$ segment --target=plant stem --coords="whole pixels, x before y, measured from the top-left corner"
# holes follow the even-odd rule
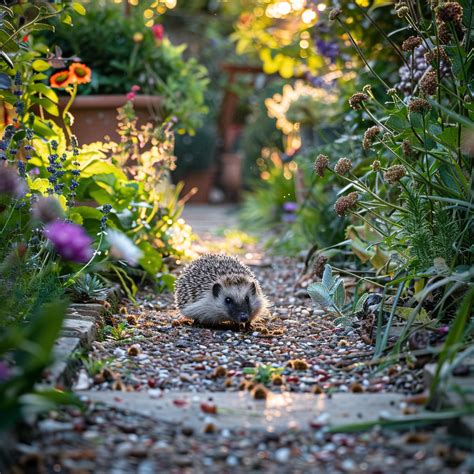
[[[63,121],[65,128],[66,129],[69,141],[70,141],[72,136],[72,132],[70,127],[69,124],[69,120],[67,116],[68,113],[71,106],[74,101],[77,94],[78,86],[77,88],[77,83],[74,83],[70,92],[70,98],[63,111],[62,116]]]

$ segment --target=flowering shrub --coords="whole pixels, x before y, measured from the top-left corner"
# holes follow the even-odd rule
[[[174,46],[166,36],[163,26],[159,23],[150,27],[144,26],[143,15],[139,9],[133,9],[129,17],[123,15],[122,6],[107,2],[106,6],[92,2],[87,7],[87,13],[83,16],[74,15],[74,26],[59,22],[54,23],[55,29],[54,34],[48,34],[45,39],[48,44],[59,46],[63,57],[79,57],[93,72],[92,82],[82,89],[80,94],[124,94],[135,85],[141,86],[141,93],[161,96],[162,100],[160,110],[154,111],[160,120],[167,121],[174,117],[178,118],[178,130],[183,131],[193,131],[201,125],[203,115],[208,111],[204,103],[204,93],[208,81],[206,69],[193,58],[183,59],[184,46]]]
[[[94,80],[95,72],[84,63],[59,57],[58,51],[43,58],[44,49],[30,38],[24,38],[19,32],[39,29],[51,15],[22,3],[14,8],[19,17],[27,7],[30,18],[37,11],[37,16],[29,23],[21,23],[15,31],[16,16],[10,9],[1,7],[0,24],[9,16],[12,21],[5,23],[13,44],[6,43],[0,66],[0,98],[5,122],[0,124],[0,297],[3,303],[0,312],[0,429],[12,424],[25,414],[25,404],[29,401],[35,402],[39,408],[50,407],[52,401],[69,402],[72,398],[55,390],[35,392],[35,384],[51,361],[53,345],[59,334],[67,305],[63,294],[73,286],[77,297],[84,294],[88,299],[103,298],[104,282],[114,277],[121,282],[132,300],[136,287],[133,277],[149,277],[159,289],[172,287],[173,279],[168,273],[168,266],[188,252],[190,229],[178,218],[183,205],[178,198],[179,191],[170,184],[168,175],[174,164],[172,121],[156,127],[148,124],[137,130],[131,95],[130,101],[119,113],[119,130],[124,139],[122,144],[94,144],[80,147],[72,132],[73,118],[68,111],[78,89]],[[58,97],[54,89],[65,89],[72,96],[62,115],[66,133],[52,120],[45,118],[45,110],[50,116],[59,117]],[[64,7],[58,1],[53,10],[66,21],[72,8],[83,14],[83,7],[76,2]],[[48,86],[46,73],[52,66],[62,70],[50,76]],[[130,277],[128,265],[140,265]],[[100,279],[86,274],[91,270],[100,274]],[[22,397],[34,391],[34,396]],[[28,413],[35,411],[29,406]]]

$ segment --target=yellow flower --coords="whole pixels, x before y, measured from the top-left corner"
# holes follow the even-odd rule
[[[143,41],[144,37],[144,35],[140,32],[136,32],[133,36],[133,40],[135,43],[139,43]]]

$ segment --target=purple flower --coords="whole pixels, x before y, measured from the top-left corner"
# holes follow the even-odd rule
[[[337,43],[320,39],[315,40],[315,45],[321,55],[327,58],[332,62],[336,59],[339,54],[339,47]]]
[[[296,218],[296,215],[294,214],[288,213],[282,215],[282,221],[286,223],[291,223],[295,222]]]
[[[61,220],[57,220],[45,226],[45,235],[53,244],[56,250],[64,259],[80,263],[86,262],[92,257],[93,251],[91,247],[92,240],[81,226],[76,224],[70,223]]]
[[[0,382],[6,381],[7,380],[11,377],[11,373],[9,368],[7,364],[4,362],[0,361]]]
[[[292,213],[296,212],[298,208],[298,204],[295,202],[285,202],[283,205],[283,209],[285,212]]]

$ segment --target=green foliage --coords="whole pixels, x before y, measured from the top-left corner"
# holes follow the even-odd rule
[[[101,372],[105,368],[108,366],[113,359],[112,358],[100,359],[96,359],[86,356],[81,356],[80,359],[89,376],[93,377]]]
[[[27,324],[13,325],[0,333],[0,359],[3,371],[8,371],[0,381],[0,431],[14,426],[22,418],[28,417],[30,419],[37,413],[51,409],[57,404],[79,403],[72,395],[54,390],[35,389],[35,383],[41,376],[44,370],[52,361],[52,352],[54,343],[60,332],[67,305],[66,301],[57,300],[57,301],[37,306],[37,310],[32,314]]]
[[[332,269],[330,265],[326,264],[324,270],[321,282],[315,282],[310,284],[307,290],[314,303],[322,307],[336,312],[339,316],[343,316],[343,309],[345,305],[346,294],[343,280],[339,277],[334,277],[332,273]]]
[[[258,383],[266,384],[270,383],[275,375],[280,375],[284,371],[284,367],[275,367],[271,365],[266,365],[260,364],[254,368],[248,367],[243,369],[244,374],[253,374],[253,380]]]
[[[159,42],[155,41],[151,28],[145,26],[142,11],[132,9],[131,16],[124,16],[121,5],[113,4],[108,1],[106,5],[88,5],[86,14],[82,16],[75,15],[73,26],[56,22],[54,35],[48,35],[46,39],[47,43],[57,45],[62,49],[64,57],[79,56],[84,63],[92,69],[92,82],[80,93],[109,94],[127,94],[133,85],[140,85],[142,93],[162,96],[162,103],[158,112],[161,120],[167,121],[176,116],[181,130],[194,132],[201,124],[203,115],[208,111],[204,103],[204,93],[208,81],[206,69],[193,58],[187,59],[182,58],[186,46],[175,46],[166,38]]]
[[[118,341],[122,341],[128,338],[129,334],[127,331],[127,321],[123,321],[115,325],[108,325],[104,327],[103,332],[104,336],[113,340]]]
[[[217,145],[217,133],[214,127],[207,125],[196,131],[194,135],[176,135],[174,154],[176,155],[176,169],[173,173],[173,178],[175,182],[181,180],[187,173],[209,169],[215,162],[215,157]]]
[[[79,276],[74,282],[70,289],[73,299],[80,301],[105,301],[107,294],[107,288],[100,276],[96,274],[85,273]]]

